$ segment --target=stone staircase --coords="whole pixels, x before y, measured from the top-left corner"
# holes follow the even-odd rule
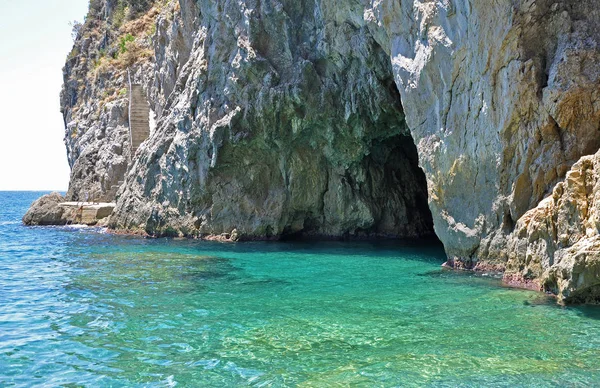
[[[148,138],[150,134],[150,124],[149,120],[150,108],[143,90],[142,86],[138,84],[130,84],[129,120],[131,152],[132,150],[132,158],[142,142]]]
[[[150,135],[150,107],[143,89],[140,84],[131,83],[131,78],[129,78],[129,129],[131,154],[132,161],[139,147]],[[93,194],[91,199],[93,202],[100,201],[114,201],[118,191],[125,181],[119,180],[116,185],[111,185],[110,189],[103,194]]]

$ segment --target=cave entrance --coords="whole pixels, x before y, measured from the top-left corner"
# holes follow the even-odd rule
[[[428,194],[426,178],[418,163],[417,147],[407,130],[398,134],[373,140],[370,144],[369,152],[358,162],[349,167],[343,175],[337,175],[327,190],[340,193],[333,199],[325,195],[324,209],[344,209],[338,213],[325,210],[319,215],[311,217],[302,214],[302,228],[294,230],[288,226],[279,238],[287,241],[294,240],[319,239],[333,237],[350,240],[395,239],[425,239],[439,243],[434,231],[432,215],[428,205]]]
[[[325,162],[321,163],[322,168],[327,168],[327,182],[325,187],[315,185],[325,192],[317,209],[297,206],[281,236],[285,240],[338,237],[345,239],[426,239],[439,242],[434,230],[433,218],[428,203],[428,192],[426,176],[419,165],[418,150],[406,123],[400,95],[393,77],[382,78],[378,86],[355,95],[358,107],[354,116],[349,119],[334,121],[332,132],[341,138],[334,138],[328,143],[335,151],[335,162],[324,155]],[[361,143],[362,156],[357,157],[357,152],[353,145],[357,143]],[[300,176],[308,174],[298,168],[293,175]],[[387,68],[386,57],[382,55],[382,68]],[[380,110],[375,115],[369,107],[377,106]],[[305,186],[311,185],[314,181],[304,178]],[[338,111],[343,113],[345,105],[339,104]],[[304,195],[310,198],[313,193]]]
[[[366,174],[367,179],[360,185],[356,187],[358,197],[369,207],[374,221],[367,233],[378,237],[401,238],[435,238],[432,215],[428,205],[428,194],[426,178],[423,171],[419,166],[417,149],[411,136],[407,133],[372,142],[370,153],[362,160],[362,167]]]

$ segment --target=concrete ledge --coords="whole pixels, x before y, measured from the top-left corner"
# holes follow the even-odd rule
[[[76,224],[97,225],[105,226],[116,205],[115,203],[68,202],[64,202],[65,198],[59,193],[55,192],[43,196],[34,202],[23,218],[24,225],[61,225]]]
[[[98,221],[103,219],[111,215],[116,205],[115,203],[102,203],[80,202],[63,202],[58,204],[58,206],[65,209],[65,213],[68,214],[69,223],[78,223],[90,225],[94,225],[98,223]]]
[[[80,207],[82,206],[86,208],[97,209],[108,207],[112,208],[116,207],[116,203],[112,202],[101,203],[95,202],[62,202],[58,204],[60,205],[58,206],[72,207]]]

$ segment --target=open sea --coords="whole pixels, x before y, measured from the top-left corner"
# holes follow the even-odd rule
[[[84,227],[24,227],[20,221],[28,207],[42,192],[0,192],[0,387],[176,387],[296,387],[519,387],[600,387],[600,307],[560,307],[544,294],[502,287],[499,278],[442,270],[443,249],[434,243],[363,242],[243,243],[234,244],[168,239],[147,239],[107,234],[103,229]]]

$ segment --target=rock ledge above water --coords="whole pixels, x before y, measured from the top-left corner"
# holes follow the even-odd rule
[[[43,196],[34,202],[23,218],[23,223],[30,226],[41,225],[62,225],[71,224],[98,225],[102,226],[107,224],[108,220],[114,209],[115,203],[65,202],[65,198],[59,193],[54,192]]]
[[[35,226],[38,225],[65,225],[68,220],[64,217],[65,209],[58,205],[66,200],[59,192],[54,192],[43,196],[35,201],[24,216],[22,220],[25,225]]]

